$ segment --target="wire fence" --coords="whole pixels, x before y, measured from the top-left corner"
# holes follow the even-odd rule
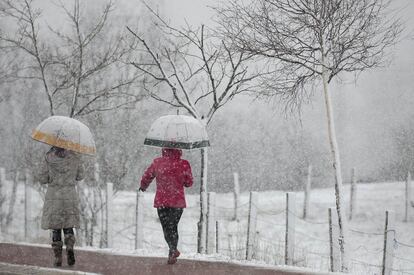
[[[394,240],[395,249],[394,262],[393,272],[397,274],[414,274],[414,257],[408,258],[407,259],[407,255],[414,255],[414,245],[410,243],[403,241],[399,241],[396,237]]]
[[[276,201],[272,204],[259,202],[246,202],[238,205],[237,209],[218,200],[215,207],[221,211],[216,211],[215,219],[220,223],[220,229],[217,233],[219,242],[217,246],[218,253],[236,259],[246,259],[247,241],[247,228],[249,211],[251,207],[256,208],[255,227],[252,259],[271,264],[285,264],[286,258],[285,252],[286,248],[286,230],[293,230],[296,238],[294,245],[295,254],[293,264],[299,266],[305,266],[325,271],[329,270],[330,262],[330,247],[328,215],[324,219],[320,216],[304,218],[294,210],[286,209],[286,205]],[[350,269],[359,272],[355,274],[371,274],[380,273],[382,266],[384,232],[373,230],[364,231],[359,228],[350,227],[349,232],[352,239],[372,238],[377,247],[360,244],[350,248],[354,255],[359,255],[350,258]],[[134,200],[125,202],[120,192],[113,197],[117,201],[113,204],[116,214],[111,223],[113,227],[114,248],[135,249],[136,233],[135,211],[136,207]],[[163,232],[156,211],[147,200],[142,206],[143,223],[141,224],[143,235],[143,248],[147,249],[164,251],[168,248],[162,236]],[[179,231],[180,239],[179,244],[184,252],[196,253],[198,244],[197,235],[197,223],[200,216],[200,207],[198,201],[193,201],[185,210],[180,223]],[[414,258],[409,256],[414,254],[414,244],[409,240],[394,239],[395,253],[393,271],[397,274],[414,274]],[[101,224],[93,226],[94,238],[94,245],[102,246],[100,239],[105,237],[105,225]],[[287,215],[294,215],[296,226],[286,222]],[[37,219],[41,212],[37,207],[33,212],[33,221]],[[375,228],[383,227],[383,220],[377,219],[378,224]],[[8,238],[12,238],[12,232],[1,232]],[[239,213],[237,221],[235,217],[235,210]],[[338,244],[334,243],[333,247],[338,248]],[[101,211],[105,211],[105,207],[101,206]],[[100,211],[96,215],[100,217]],[[332,227],[338,227],[334,223]]]
[[[283,205],[265,205],[264,207],[259,203],[251,203],[251,207],[256,208],[257,214],[255,218],[256,228],[256,232],[253,243],[253,250],[252,259],[271,264],[285,264],[285,248],[286,210]],[[219,239],[218,252],[233,259],[245,259],[247,246],[247,216],[250,205],[249,203],[243,203],[238,206],[239,214],[245,211],[244,215],[240,215],[238,221],[234,221],[234,207],[226,207],[218,206],[219,210],[215,217],[221,225],[219,235]],[[296,255],[295,265],[307,266],[323,270],[328,270],[329,248],[329,239],[319,237],[300,229],[295,228],[298,240],[306,246],[295,245]],[[199,216],[199,206],[194,205],[185,209],[180,224],[184,225],[179,230],[180,239],[179,244],[182,248],[184,252],[195,252],[197,249],[197,224]],[[150,242],[144,237],[143,248],[160,250],[166,249],[166,245],[163,240],[162,235],[162,229],[157,216],[157,212],[147,204],[142,208],[144,221],[142,225],[144,234],[158,235],[158,238],[152,238]],[[116,239],[120,240],[119,243],[127,243],[129,248],[134,248],[135,232],[135,223],[130,222],[117,229],[114,234]],[[326,222],[311,220],[304,220],[295,213],[294,214],[299,223],[306,224],[300,228],[311,226],[319,227],[329,224]],[[323,251],[316,251],[308,248],[316,245]],[[188,224],[192,224],[191,228],[187,228]],[[326,235],[328,230],[326,226]]]

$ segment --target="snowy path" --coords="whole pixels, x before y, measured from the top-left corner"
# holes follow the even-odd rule
[[[288,271],[282,271],[275,269],[241,265],[219,262],[198,261],[185,259],[180,259],[174,266],[166,265],[166,258],[136,257],[138,256],[116,255],[92,251],[77,250],[77,261],[75,269],[79,271],[121,275],[124,274],[177,274],[184,275],[188,274],[195,275],[201,274],[230,275],[235,274],[248,275],[252,274],[259,275],[280,275],[284,274],[295,275],[309,274],[308,272]],[[47,267],[51,266],[52,253],[51,249],[40,246],[0,243],[0,262],[5,262],[15,264],[21,264]],[[67,268],[64,263],[64,269],[74,270]]]

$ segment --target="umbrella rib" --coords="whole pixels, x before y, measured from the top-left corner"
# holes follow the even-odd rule
[[[78,139],[79,143],[79,148],[81,148],[81,125],[77,125],[79,130],[78,129],[79,135]]]
[[[170,121],[167,121],[166,128],[166,129],[164,133],[164,140],[167,141],[168,141],[168,132],[169,134],[168,130],[170,125]]]
[[[61,126],[57,132],[56,139],[57,140],[61,140],[62,138],[62,133],[64,133],[64,130],[66,126],[67,125],[71,122],[67,120],[62,124],[62,128]]]
[[[184,124],[187,135],[187,138],[190,143],[191,144],[190,137],[187,126],[187,123]],[[189,146],[191,147],[191,145]]]

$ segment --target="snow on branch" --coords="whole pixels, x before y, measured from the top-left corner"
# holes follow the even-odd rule
[[[47,97],[49,104],[49,112],[52,116],[55,112],[66,113],[70,116],[80,116],[91,113],[119,108],[126,105],[130,105],[142,99],[138,89],[132,92],[139,74],[130,70],[131,66],[123,61],[131,55],[135,41],[126,38],[126,34],[121,32],[111,24],[111,13],[114,8],[114,3],[110,1],[102,5],[102,9],[96,17],[87,21],[82,14],[83,7],[78,0],[73,1],[72,5],[62,2],[56,5],[64,18],[68,19],[68,30],[55,29],[42,20],[42,11],[34,8],[32,1],[16,0],[18,1],[0,0],[0,17],[13,23],[15,27],[6,28],[0,35],[0,44],[10,50],[19,54],[16,62],[19,68],[11,77],[15,79],[23,79],[42,83],[41,90]]]
[[[160,33],[159,44],[148,43],[144,35],[140,34],[140,30],[135,31],[128,27],[129,32],[140,42],[140,52],[143,56],[140,62],[136,61],[131,62],[137,69],[144,73],[144,81],[147,90],[154,99],[164,102],[170,105],[186,109],[190,115],[199,119],[204,117],[207,123],[210,122],[216,111],[239,93],[255,91],[259,86],[255,80],[264,75],[263,71],[258,69],[251,60],[251,56],[239,52],[235,52],[229,43],[221,41],[213,30],[204,25],[197,27],[188,25],[178,28],[174,27],[165,20],[144,2],[152,17],[152,29]],[[165,96],[166,91],[161,89],[166,86],[170,97]],[[148,84],[152,85],[151,89]]]
[[[286,84],[278,78],[274,84],[268,78],[267,84],[269,93],[278,95],[287,100],[304,99],[298,94],[309,88],[313,89],[313,83],[321,77],[324,68],[327,74],[328,83],[336,76],[342,72],[356,72],[381,66],[386,58],[388,48],[397,42],[403,29],[402,21],[390,8],[391,0],[336,0],[330,1],[316,0],[261,0],[246,4],[240,1],[232,0],[216,8],[221,35],[231,41],[238,51],[265,58],[270,58],[280,63],[288,73],[285,80],[290,88],[286,89]]]

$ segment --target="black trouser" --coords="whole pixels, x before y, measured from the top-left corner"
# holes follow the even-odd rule
[[[167,207],[163,208],[157,208],[158,215],[163,229],[164,237],[168,245],[171,252],[177,250],[178,239],[179,239],[177,227],[183,212],[183,208],[170,208]]]
[[[62,241],[62,229],[53,229],[52,232],[52,240],[53,242]],[[73,228],[65,228],[64,227],[63,232],[65,236],[70,234],[74,235],[74,233]]]

